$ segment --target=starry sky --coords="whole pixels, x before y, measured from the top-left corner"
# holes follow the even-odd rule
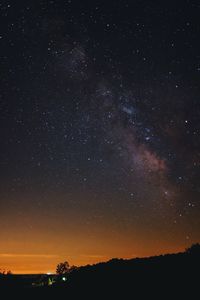
[[[1,84],[0,95],[0,132],[1,136],[0,161],[0,268],[10,269],[16,273],[33,273],[54,271],[57,263],[67,259],[70,264],[82,265],[105,261],[115,257],[127,258],[182,251],[187,247],[200,240],[200,208],[199,204],[200,186],[200,41],[200,5],[199,1],[143,1],[137,0],[85,1],[67,0],[6,1],[0,3],[1,24],[0,29]]]

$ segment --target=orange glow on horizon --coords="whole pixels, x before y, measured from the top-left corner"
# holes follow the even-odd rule
[[[138,225],[137,220],[133,220],[129,226],[122,226],[114,216],[108,215],[90,222],[86,222],[83,214],[77,214],[70,210],[68,216],[59,214],[59,219],[56,213],[48,211],[48,216],[41,215],[37,212],[29,211],[26,215],[20,216],[10,213],[10,218],[0,219],[0,226],[4,229],[1,233],[0,246],[0,269],[10,270],[14,274],[26,274],[55,272],[57,264],[66,260],[72,265],[78,266],[107,261],[113,258],[128,258],[143,257],[184,251],[185,248],[198,241],[198,233],[194,234],[192,238],[186,239],[184,225],[173,227],[169,230],[169,224],[166,224],[159,220],[152,219],[149,227],[145,218],[142,224]],[[160,225],[158,229],[158,220]]]
[[[30,244],[20,241],[7,241],[7,248],[13,249],[17,252],[9,253],[0,253],[0,263],[1,269],[10,270],[14,274],[32,274],[47,273],[49,272],[54,273],[58,263],[67,260],[72,265],[80,266],[90,264],[107,261],[113,258],[122,258],[126,259],[138,257],[143,257],[168,253],[172,253],[184,251],[186,245],[179,246],[171,245],[168,249],[166,245],[162,240],[152,241],[136,241],[136,239],[130,239],[130,237],[124,237],[122,233],[112,239],[105,235],[100,237],[98,236],[94,239],[84,236],[80,237],[68,238],[69,243],[63,241],[63,244],[58,245],[55,237],[54,236],[46,238],[42,243],[39,238],[29,239],[31,240]],[[44,252],[38,253],[39,250]]]

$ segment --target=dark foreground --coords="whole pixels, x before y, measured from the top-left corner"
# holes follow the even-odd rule
[[[200,299],[199,286],[200,285],[199,278],[200,255],[199,246],[195,249],[183,253],[140,259],[124,260],[114,259],[106,263],[102,263],[92,266],[82,267],[69,274],[65,282],[58,281],[50,286],[32,286],[22,282],[17,282],[15,276],[10,275],[0,279],[0,291],[1,295],[5,294],[8,299],[14,291],[16,297],[31,299],[33,298],[38,299],[46,299],[51,298],[58,299],[62,297],[62,299],[148,299],[154,297],[161,299],[176,299],[181,299],[186,297],[189,299]]]

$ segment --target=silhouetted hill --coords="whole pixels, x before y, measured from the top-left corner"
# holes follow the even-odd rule
[[[87,293],[88,291],[93,292],[98,291],[103,294],[109,292],[116,295],[132,294],[137,293],[155,292],[160,289],[165,293],[176,291],[183,294],[187,292],[191,293],[197,288],[200,258],[200,251],[196,253],[192,253],[188,252],[176,254],[171,254],[167,255],[140,259],[138,258],[129,260],[117,259],[113,259],[106,263],[102,263],[92,266],[83,267],[71,274],[68,282],[68,286],[75,291],[77,290],[81,290]]]
[[[25,294],[30,293],[35,296],[54,297],[66,296],[66,300],[69,295],[73,299],[80,299],[80,293],[82,298],[99,299],[108,299],[108,297],[117,297],[123,299],[140,299],[151,295],[163,299],[167,296],[169,299],[173,299],[175,294],[180,296],[176,299],[181,299],[187,295],[189,299],[199,299],[198,279],[200,260],[200,245],[197,244],[188,249],[183,253],[164,255],[146,258],[139,258],[126,260],[122,259],[113,259],[105,263],[101,263],[94,265],[81,267],[68,274],[66,282],[59,281],[50,287],[35,287],[23,289],[18,284],[18,291]],[[12,274],[8,278],[12,279]],[[0,282],[2,287],[2,279]],[[11,280],[8,284],[11,285]]]

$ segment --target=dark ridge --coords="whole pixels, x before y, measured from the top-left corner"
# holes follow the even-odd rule
[[[61,296],[72,297],[71,299],[80,299],[80,292],[83,298],[98,299],[96,298],[106,299],[111,296],[116,297],[121,296],[121,299],[133,299],[136,294],[142,296],[149,295],[160,296],[160,299],[167,295],[179,295],[179,300],[183,296],[189,295],[190,299],[194,299],[192,295],[199,295],[198,284],[198,280],[200,257],[200,245],[196,244],[189,248],[184,253],[171,254],[156,256],[147,258],[123,259],[113,259],[107,262],[94,265],[90,265],[78,268],[68,274],[60,276],[52,275],[38,275],[38,282],[48,282],[48,278],[54,277],[54,283],[50,286],[47,284],[43,286],[39,286],[35,283],[30,285],[31,278],[35,280],[37,276],[29,276],[5,275],[1,275],[0,280],[1,289],[12,288],[16,289],[21,295],[27,295],[31,292],[31,295],[49,297],[53,296],[57,297]],[[65,276],[65,281],[62,281],[63,276]]]

